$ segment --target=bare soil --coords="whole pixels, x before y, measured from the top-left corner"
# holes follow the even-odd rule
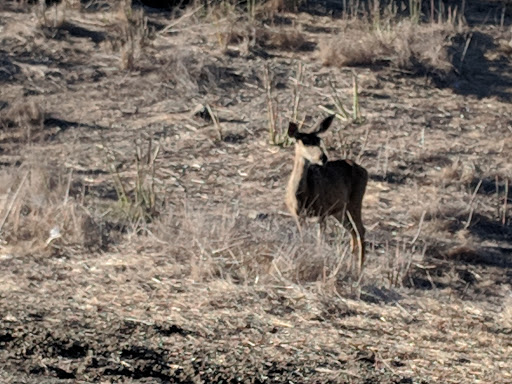
[[[173,14],[146,8],[147,26],[130,23],[118,8],[70,7],[56,26],[45,24],[34,8],[10,2],[0,5],[0,120],[1,208],[0,283],[0,381],[10,383],[120,382],[135,383],[263,382],[274,383],[512,383],[512,54],[509,10],[501,27],[494,8],[486,20],[478,6],[467,10],[468,25],[452,31],[446,45],[451,70],[399,66],[388,60],[355,67],[324,66],[318,46],[346,28],[346,21],[309,12],[274,15],[266,24],[265,39],[249,38],[225,26],[252,28],[245,16],[205,16],[193,7]],[[278,125],[285,128],[290,115],[299,60],[304,66],[299,112],[313,120],[327,113],[318,107],[333,108],[330,81],[349,110],[352,103],[353,73],[357,74],[363,123],[336,121],[325,139],[331,158],[355,158],[371,173],[363,211],[367,231],[368,261],[359,285],[350,273],[347,238],[332,222],[320,246],[312,222],[301,239],[283,204],[284,190],[292,166],[293,146],[269,145],[265,69],[268,65],[278,106]],[[159,215],[148,224],[126,216],[119,203],[112,172],[113,166],[133,196],[136,177],[136,142],[145,149],[149,138],[160,145],[154,177]],[[220,124],[193,112],[198,104],[212,107]],[[50,230],[58,228],[61,236],[50,241]]]

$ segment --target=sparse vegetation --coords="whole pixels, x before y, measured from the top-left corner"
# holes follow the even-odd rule
[[[352,73],[352,110],[350,114],[346,109],[343,102],[338,94],[335,84],[331,81],[329,81],[329,85],[331,93],[330,97],[332,104],[334,104],[335,109],[330,109],[321,105],[321,109],[325,110],[331,114],[336,114],[337,117],[343,120],[347,120],[352,123],[357,124],[362,124],[365,120],[361,113],[359,99],[359,92],[357,76],[355,73]]]
[[[153,141],[150,137],[147,141],[147,149],[144,151],[142,144],[139,140],[135,144],[134,156],[135,174],[134,184],[130,185],[130,180],[123,179],[118,171],[116,158],[114,152],[107,147],[107,160],[109,164],[110,171],[113,179],[119,205],[124,217],[132,224],[134,228],[140,228],[141,224],[151,221],[158,216],[160,207],[162,200],[157,189],[157,182],[155,178],[156,172],[156,162],[160,149],[160,144],[154,145]]]
[[[0,382],[292,382],[368,383],[511,382],[509,363],[512,322],[510,283],[512,223],[511,163],[512,79],[510,6],[494,1],[347,0],[338,2],[268,1],[191,3],[187,6],[169,1],[133,1],[5,1],[0,4]],[[367,256],[360,282],[352,280],[347,232],[333,223],[319,240],[314,222],[304,224],[302,239],[284,205],[284,193],[293,155],[284,130],[290,120],[310,125],[328,110],[339,116],[323,137],[330,159],[346,155],[369,170],[370,178],[363,203]]]

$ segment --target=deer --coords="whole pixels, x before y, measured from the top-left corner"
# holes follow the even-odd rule
[[[288,209],[295,220],[300,234],[302,235],[301,223],[308,217],[318,217],[320,234],[325,232],[326,220],[328,216],[332,216],[350,232],[351,238],[351,249],[357,264],[359,273],[361,272],[365,259],[365,249],[364,242],[365,228],[362,222],[362,204],[368,180],[368,173],[365,168],[348,159],[330,161],[327,156],[323,140],[319,135],[328,130],[336,115],[330,115],[309,132],[301,132],[298,125],[294,122],[289,122],[288,136],[295,140],[295,155],[293,167],[287,186],[285,202]]]

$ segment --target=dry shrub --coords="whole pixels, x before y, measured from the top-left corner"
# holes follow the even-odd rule
[[[206,75],[208,71],[208,58],[202,55],[197,55],[192,52],[180,50],[168,58],[164,59],[160,62],[162,69],[161,74],[162,78],[162,82],[167,83],[177,90],[183,92],[192,94],[196,94],[201,91],[201,78],[206,80],[205,89],[215,86],[211,81],[214,78]],[[203,73],[207,76],[202,76]]]
[[[40,0],[34,8],[38,26],[40,28],[50,37],[56,31],[63,26],[66,20],[66,12],[69,5],[67,1],[63,1],[59,4],[48,5],[46,1]]]
[[[126,19],[126,22],[121,24],[121,34],[122,46],[120,51],[121,53],[121,69],[126,70],[131,70],[135,69],[135,61],[140,58],[143,50],[147,43],[149,35],[149,31],[147,25],[147,20],[144,15],[142,10],[132,11],[132,16]]]
[[[43,124],[45,115],[43,109],[39,104],[32,100],[23,99],[16,102],[14,102],[10,108],[6,110],[5,121],[9,124],[14,124],[20,126],[27,125],[38,126]]]
[[[235,45],[244,44],[248,49],[261,48],[291,51],[311,49],[313,44],[307,40],[306,36],[298,26],[285,27],[279,23],[274,25],[274,17],[276,12],[283,9],[295,8],[299,1],[278,0],[277,2],[247,2],[247,9],[243,9],[242,3],[238,4],[225,2],[213,5],[202,21],[210,21],[215,28],[214,36],[222,51],[226,51],[229,45]]]
[[[302,242],[298,237],[285,246],[277,250],[274,258],[272,273],[277,277],[299,284],[310,283],[319,281],[330,284],[345,276],[349,273],[352,260],[352,255],[346,236],[343,240],[341,233],[336,234],[335,238],[330,238],[327,242],[324,238],[319,244],[316,232],[312,227],[307,232],[305,237]]]
[[[16,101],[6,109],[1,111],[0,118],[0,125],[4,130],[5,140],[21,141],[31,141],[39,137],[43,132],[45,116],[45,112],[41,105],[33,100],[28,100],[24,98]]]
[[[456,32],[451,24],[423,24],[419,25],[411,23],[402,23],[397,32],[395,48],[397,58],[400,67],[407,69],[414,70],[419,66],[424,68],[428,72],[433,72],[441,75],[447,74],[452,70],[452,66],[448,52],[448,46],[450,42],[450,38]]]
[[[343,30],[329,40],[324,40],[320,41],[318,54],[324,65],[337,67],[369,65],[373,64],[377,61],[377,57],[384,55],[384,46],[377,34],[372,32],[368,24],[360,20],[354,19],[346,22]]]
[[[245,43],[252,48],[258,48],[275,49],[287,51],[293,51],[302,50],[308,48],[309,43],[304,34],[298,28],[273,28],[254,21],[245,21],[240,18],[237,22],[231,23],[226,23],[225,29],[220,32],[219,41],[223,46],[224,50],[228,45]]]
[[[441,75],[446,75],[451,72],[452,66],[448,53],[448,46],[450,39],[454,32],[454,27],[450,24],[416,24],[406,20],[391,26],[386,30],[374,29],[367,23],[355,20],[347,22],[346,28],[331,40],[320,43],[319,56],[325,65],[334,66],[363,66],[387,63],[417,73],[435,73]]]
[[[351,35],[351,32],[344,34],[341,43],[339,38],[334,38],[328,42],[321,42],[319,48],[319,54],[324,65],[329,66],[336,66],[340,67],[349,66],[359,66],[370,65],[375,63],[383,58],[385,53],[385,47],[379,39],[375,35],[368,33],[358,37]]]
[[[441,186],[446,187],[454,185],[460,185],[465,184],[470,182],[476,178],[476,168],[472,161],[463,161],[459,158],[456,158],[452,163],[444,167],[439,170],[434,170],[431,175],[431,177],[434,181],[439,183]]]
[[[88,242],[87,237],[91,233],[84,233],[83,227],[89,215],[69,194],[71,174],[60,173],[48,167],[35,167],[28,170],[19,170],[16,176],[6,171],[1,174],[2,184],[9,186],[7,190],[0,191],[4,196],[0,210],[2,223],[1,235],[3,240],[10,244],[23,244],[27,245],[26,251],[58,251],[67,246],[80,246]]]
[[[115,13],[116,19],[112,26],[112,33],[111,38],[104,43],[104,49],[108,52],[116,52],[120,54],[120,68],[123,70],[133,70],[137,68],[137,61],[142,57],[144,50],[148,43],[151,34],[147,24],[147,19],[144,13],[143,9],[132,9],[131,1],[125,0],[119,3],[117,12]]]
[[[264,33],[264,38],[259,39],[258,43],[262,46],[271,48],[275,49],[295,51],[296,50],[300,50],[306,47],[308,42],[302,32],[296,29],[291,29],[287,30],[283,29],[274,31],[274,30],[267,32],[266,37]]]
[[[258,267],[253,258],[247,258],[244,251],[242,239],[246,237],[239,225],[240,218],[237,213],[227,209],[213,212],[206,211],[204,207],[197,210],[186,205],[173,208],[150,226],[150,232],[159,238],[166,246],[166,252],[178,262],[184,268],[183,272],[196,281],[207,281],[217,278],[221,278],[241,282],[246,282],[250,274]]]
[[[198,52],[183,50],[177,52],[173,52],[171,56],[160,59],[161,75],[161,81],[167,83],[172,86],[175,91],[179,91],[183,95],[193,95],[199,93],[205,95],[211,92],[221,94],[225,92],[229,95],[232,89],[237,89],[243,85],[243,79],[237,74],[235,69],[228,67],[223,60],[218,60],[203,52]]]
[[[174,208],[150,225],[149,233],[154,234],[165,246],[165,253],[176,258],[176,264],[183,267],[182,273],[196,281],[210,281],[221,278],[236,283],[246,284],[283,282],[284,283],[331,283],[348,274],[351,256],[347,235],[342,231],[334,235],[328,235],[319,247],[316,226],[312,224],[304,227],[304,236],[301,241],[292,220],[285,221],[278,217],[252,218],[242,215],[232,207],[213,211],[207,206],[192,208],[186,206]]]
[[[271,0],[266,2],[263,6],[265,10],[276,13],[279,12],[293,12],[298,10],[298,7],[304,2],[301,0]]]

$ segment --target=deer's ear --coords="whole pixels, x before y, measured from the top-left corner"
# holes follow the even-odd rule
[[[292,122],[289,123],[288,132],[288,136],[294,138],[295,138],[299,131],[298,130],[298,126],[296,123]]]
[[[333,114],[324,119],[320,124],[318,129],[316,133],[320,134],[321,133],[325,132],[331,125],[335,117],[335,114]]]

